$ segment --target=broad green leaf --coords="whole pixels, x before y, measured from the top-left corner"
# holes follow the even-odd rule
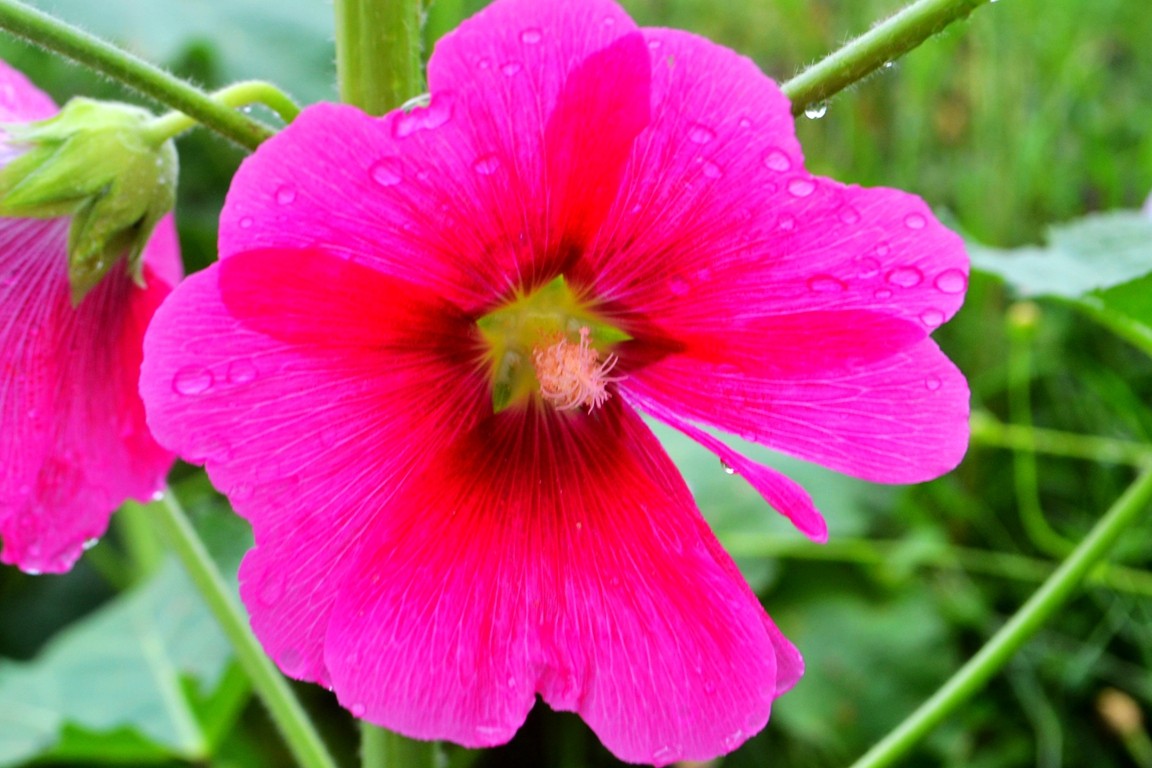
[[[1090,292],[1113,287],[1152,273],[1152,218],[1138,211],[1116,211],[1090,215],[1075,221],[1055,226],[1049,229],[1046,246],[1001,250],[970,243],[968,249],[974,267],[1002,279],[1020,296],[1047,296],[1078,298]]]
[[[1030,247],[1012,250],[996,250],[973,244],[968,245],[973,266],[1002,279],[1019,295],[1052,297],[1067,301],[1132,343],[1152,355],[1152,216],[1140,211],[1117,211],[1093,215],[1050,229],[1047,247]]]
[[[131,759],[153,759],[164,755],[192,760],[205,760],[221,730],[219,714],[236,712],[236,681],[225,675],[230,655],[226,641],[177,564],[170,562],[148,583],[126,593],[54,638],[34,661],[26,663],[0,662],[0,765],[13,765],[52,752],[73,761],[93,760],[114,752]]]
[[[123,46],[153,62],[170,63],[194,47],[208,45],[221,80],[262,79],[272,81],[297,98],[308,102],[335,98],[334,54],[332,47],[334,24],[331,3],[263,0],[31,0],[33,4],[99,36]]]

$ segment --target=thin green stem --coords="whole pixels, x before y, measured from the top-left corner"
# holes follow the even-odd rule
[[[1009,412],[1012,422],[1027,429],[1032,429],[1032,343],[1038,327],[1040,315],[1037,305],[1031,302],[1021,302],[1012,306],[1008,314],[1008,398]],[[1057,557],[1064,557],[1073,549],[1074,544],[1059,534],[1049,523],[1045,516],[1039,495],[1038,468],[1035,452],[1019,449],[1013,452],[1013,476],[1017,503],[1023,527],[1032,543],[1042,552]]]
[[[421,4],[419,0],[335,0],[337,78],[341,100],[359,107],[370,114],[380,115],[399,106],[424,90],[421,54]]]
[[[271,83],[253,80],[239,82],[212,93],[211,98],[217,103],[233,109],[254,104],[261,104],[272,110],[286,123],[292,122],[300,112],[300,107],[286,94]],[[145,129],[155,144],[159,144],[184,132],[198,125],[198,121],[182,112],[174,111],[154,119]]]
[[[967,17],[973,10],[991,0],[916,0],[888,19],[875,25],[867,32],[821,60],[783,84],[782,89],[791,101],[794,114],[800,114],[809,106],[822,101],[863,78],[916,47],[954,22]]]
[[[1152,498],[1152,469],[1146,469],[1111,507],[1072,553],[1013,617],[987,642],[983,648],[930,698],[888,735],[853,764],[852,768],[880,768],[893,764],[986,684],[1009,660],[1076,592],[1078,586],[1103,559],[1121,534],[1144,513]]]
[[[0,28],[29,42],[66,57],[118,81],[163,104],[190,116],[200,123],[243,147],[253,149],[273,134],[271,128],[213,101],[209,95],[180,79],[133,55],[45,13],[27,6],[17,0],[0,0]]]
[[[360,723],[361,741],[361,767],[366,768],[435,768],[439,763],[439,745],[435,742],[412,740],[363,721]]]
[[[971,439],[973,444],[1100,462],[1143,467],[1152,457],[1152,445],[1142,443],[1019,425],[1002,423],[986,410],[972,413],[971,424]]]
[[[1066,302],[1139,349],[1146,354],[1152,356],[1152,332],[1147,325],[1118,312],[1108,310],[1100,299],[1091,295],[1086,295]]]
[[[791,536],[731,535],[722,538],[726,551],[737,557],[764,558],[768,557],[826,562],[848,563],[871,567],[884,567],[896,562],[906,567],[958,571],[1031,583],[1040,583],[1052,575],[1058,564],[1052,561],[1010,553],[952,546],[911,549],[906,541],[882,541],[866,539],[842,538],[818,545]],[[1152,573],[1138,569],[1103,564],[1088,576],[1088,582],[1112,590],[1144,597],[1152,597]]]
[[[265,653],[250,629],[246,616],[189,521],[171,489],[154,505],[155,519],[236,653],[237,658],[285,739],[290,750],[299,764],[305,768],[335,768],[336,764],[285,680]]]

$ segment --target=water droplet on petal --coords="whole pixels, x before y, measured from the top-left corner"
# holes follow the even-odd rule
[[[904,222],[905,225],[908,229],[917,230],[923,229],[927,224],[925,217],[919,214],[911,214],[905,217]]]
[[[923,276],[922,272],[916,267],[909,266],[897,268],[888,273],[887,278],[889,283],[905,288],[911,288],[921,283]]]
[[[670,292],[677,296],[683,296],[688,293],[690,286],[687,280],[680,277],[674,277],[669,280],[668,285]]]
[[[941,380],[935,376],[928,376],[924,382],[926,388],[930,391],[936,391],[940,389],[942,385]]]
[[[857,260],[858,268],[858,276],[862,278],[868,278],[875,277],[879,272],[881,267],[880,262],[873,258],[869,257],[864,257]]]
[[[239,222],[239,227],[243,229],[248,229],[252,227],[254,223],[253,217],[242,217]]]
[[[741,117],[738,122],[739,127],[746,129],[752,127],[752,121],[746,117]]]
[[[233,501],[242,501],[250,498],[253,494],[253,488],[250,484],[244,483],[239,483],[231,488],[231,489],[226,495]]]
[[[782,172],[790,170],[792,166],[790,158],[782,151],[778,149],[771,149],[764,152],[762,159],[763,164],[769,169],[776,172]]]
[[[473,165],[474,171],[481,175],[488,176],[494,174],[499,168],[501,163],[498,157],[494,154],[488,154],[477,159]]]
[[[283,671],[291,676],[298,673],[303,663],[303,658],[297,649],[289,648],[283,651],[279,659],[278,664]]]
[[[284,589],[283,579],[274,577],[269,577],[261,586],[259,593],[259,599],[262,604],[266,606],[273,606],[281,599]]]
[[[662,44],[660,40],[649,40],[648,43],[648,47],[653,50],[659,49]]]
[[[729,475],[734,475],[736,472],[735,468],[726,463],[722,458],[720,462],[722,468],[725,473]]]
[[[521,32],[520,38],[523,43],[530,45],[538,44],[542,39],[542,33],[540,29],[536,28],[528,28]]]
[[[94,547],[99,543],[99,539],[95,537],[84,540],[82,544],[82,549],[85,551],[91,550]]]
[[[155,491],[151,496],[150,499],[153,502],[158,502],[163,500],[165,496],[165,493],[163,489]]]
[[[805,108],[804,113],[805,117],[809,119],[820,119],[826,114],[828,106],[827,101],[820,101],[810,105]]]
[[[858,223],[861,218],[860,214],[857,210],[850,206],[846,206],[839,211],[838,216],[842,222],[849,225]]]
[[[244,359],[239,359],[231,362],[227,369],[227,378],[230,383],[237,384],[243,384],[252,381],[257,376],[257,370],[254,364],[250,360]]]
[[[890,251],[890,246],[886,243],[881,243],[876,246],[875,251],[876,254],[881,257],[884,257],[888,255]]]
[[[476,735],[486,742],[491,742],[504,737],[505,729],[498,724],[494,723],[479,724],[476,728]]]
[[[944,313],[935,309],[927,309],[921,313],[920,318],[923,323],[930,328],[935,328],[943,324],[945,317]]]
[[[794,217],[789,214],[782,214],[777,221],[777,226],[779,229],[788,231],[794,229],[796,222]]]
[[[725,750],[733,750],[744,741],[744,731],[738,728],[737,730],[723,738],[723,746]]]
[[[295,188],[288,185],[286,185],[279,188],[275,195],[276,202],[281,205],[288,205],[292,203],[296,200],[297,194]]]
[[[366,706],[362,703],[358,702],[351,705],[349,708],[350,712],[356,719],[363,718],[366,713]]]
[[[968,283],[967,277],[961,270],[955,269],[950,269],[939,274],[935,280],[935,287],[944,294],[958,294],[962,293],[966,290]]]
[[[716,164],[710,161],[705,161],[702,165],[702,172],[705,177],[715,179],[721,178],[723,175],[722,169]]]
[[[845,283],[839,279],[830,275],[822,274],[810,278],[807,282],[809,289],[814,292],[829,293],[844,291],[847,287]]]
[[[398,184],[403,180],[400,171],[400,163],[399,158],[386,158],[372,165],[369,170],[370,175],[374,182],[384,187],[394,186]]]
[[[875,298],[883,300],[890,298],[893,294],[892,290],[884,289],[877,289],[874,294]]]
[[[430,103],[426,108],[417,108],[407,113],[399,113],[395,119],[393,131],[396,138],[404,138],[418,131],[437,129],[449,121],[452,115],[451,101],[440,99]]]
[[[501,70],[504,75],[511,77],[519,73],[522,69],[522,65],[518,62],[514,61],[510,61],[501,66]]]
[[[688,136],[689,140],[697,144],[707,144],[716,138],[715,132],[709,127],[699,124],[693,124],[689,130]]]
[[[665,764],[673,762],[678,759],[680,755],[679,750],[671,746],[663,746],[653,752],[651,758],[653,763],[658,764]]]
[[[812,194],[815,190],[816,186],[815,182],[810,179],[804,178],[797,178],[788,182],[787,188],[789,193],[793,196],[799,198],[803,198]]]
[[[179,395],[197,395],[208,391],[214,384],[213,374],[208,370],[199,366],[188,366],[181,369],[175,374],[172,384],[173,390]]]

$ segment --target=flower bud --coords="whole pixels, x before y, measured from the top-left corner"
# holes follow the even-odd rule
[[[154,117],[146,110],[125,104],[76,98],[68,102],[57,116],[42,121],[3,126],[11,144],[28,150],[0,170],[0,216],[32,218],[72,217],[68,246],[68,271],[73,305],[78,304],[122,257],[127,258],[127,267],[135,282],[142,285],[142,250],[157,222],[174,207],[179,160],[172,140],[151,136],[146,128]]]

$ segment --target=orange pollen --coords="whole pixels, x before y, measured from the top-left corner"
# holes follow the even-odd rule
[[[545,349],[534,349],[533,362],[542,397],[558,410],[568,410],[586,406],[590,412],[608,400],[607,384],[621,379],[607,376],[618,363],[618,357],[611,355],[601,363],[598,352],[589,345],[590,328],[584,327],[580,329],[580,342],[574,345],[563,338]]]

